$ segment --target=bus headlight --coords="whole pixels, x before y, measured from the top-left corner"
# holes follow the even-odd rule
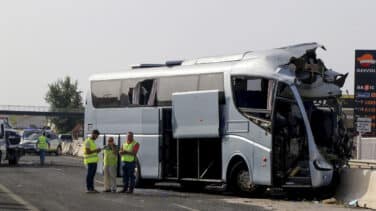
[[[314,163],[315,168],[319,170],[330,171],[328,170],[333,170],[333,169],[332,165],[326,162],[327,161],[319,160],[315,160]]]

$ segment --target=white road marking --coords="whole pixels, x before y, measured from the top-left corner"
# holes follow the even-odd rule
[[[185,206],[180,204],[175,203],[171,204],[173,205],[180,208],[192,211],[201,211],[199,210]]]
[[[80,157],[70,156],[64,156],[62,157],[66,158],[77,161],[81,161],[84,159]]]
[[[3,192],[8,194],[9,196],[10,197],[19,203],[24,206],[29,210],[34,211],[39,211],[39,209],[32,205],[28,202],[26,201],[22,198],[11,191],[1,184],[0,185],[0,190],[4,191]]]

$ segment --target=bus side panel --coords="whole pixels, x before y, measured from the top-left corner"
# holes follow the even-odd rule
[[[158,108],[144,108],[142,112],[142,135],[136,135],[135,138],[140,144],[140,150],[138,156],[139,161],[141,170],[141,178],[151,179],[160,178],[159,152],[160,128],[160,120],[159,116],[160,112]]]
[[[104,173],[103,168],[104,162],[103,164],[104,160],[104,156],[103,151],[98,154],[98,156],[99,160],[97,166],[97,173],[101,175],[105,174]],[[104,135],[100,135],[95,141],[95,143],[98,149],[99,148],[103,148],[104,144],[104,137],[105,139]]]
[[[96,109],[97,128],[102,134],[106,133],[107,134],[125,134],[129,131],[131,131],[135,134],[143,134],[142,125],[142,108],[135,108],[115,109]]]
[[[271,164],[270,160],[271,158],[270,154],[270,150],[250,140],[240,136],[234,135],[226,135],[223,139],[222,145],[223,149],[222,151],[223,163],[224,168],[222,174],[222,179],[226,181],[227,172],[231,166],[228,166],[232,158],[237,155],[241,156],[247,164],[248,168],[251,171],[250,178],[255,184],[266,185],[271,185],[270,168],[271,168],[270,163]]]
[[[159,136],[157,135],[136,135],[138,134],[134,135],[134,139],[140,144],[140,147],[137,158],[140,166],[141,178],[146,179],[158,179],[159,177],[159,155],[158,151],[159,147]],[[121,146],[125,143],[126,139],[126,135],[121,135],[121,139],[120,143]],[[120,171],[120,175],[122,176],[122,171]]]
[[[159,130],[159,108],[128,108],[126,109],[119,110],[104,114],[103,118],[108,118],[108,116],[112,116],[112,121],[109,119],[100,123],[100,128],[104,131],[110,131],[114,134],[122,134],[120,140],[120,147],[126,140],[126,133],[129,131],[133,131],[135,140],[141,145],[138,154],[138,159],[140,167],[141,177],[145,179],[156,179],[160,177],[159,172],[159,141],[160,137]],[[119,174],[122,174],[121,170]]]
[[[89,136],[91,132],[93,129],[97,129],[96,120],[96,113],[92,103],[91,94],[92,93],[87,93],[86,100],[85,112],[84,121],[84,131],[85,137]]]
[[[250,180],[259,185],[272,185],[271,176],[271,154],[272,138],[271,134],[266,131],[246,118],[239,112],[234,103],[234,100],[232,92],[230,74],[225,74],[225,87],[226,105],[223,112],[224,116],[223,121],[225,131],[224,132],[222,155],[223,157],[223,171],[222,176],[224,180],[226,180],[227,170],[232,167],[228,165],[233,155],[241,155],[247,164],[250,171]]]
[[[235,156],[239,156],[243,158],[246,163],[248,167],[248,169],[253,169],[253,165],[252,161],[253,153],[253,147],[248,144],[247,142],[243,141],[242,140],[235,137],[228,136],[224,136],[222,140],[222,167],[223,165],[222,172],[222,180],[228,182],[227,179],[227,172],[230,170],[231,166],[229,166],[231,159],[235,157]],[[240,149],[244,149],[242,151],[238,150]],[[251,175],[250,175],[252,180],[253,176]]]

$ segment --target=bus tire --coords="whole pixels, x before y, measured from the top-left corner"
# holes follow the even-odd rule
[[[238,161],[232,165],[229,174],[228,190],[236,194],[242,195],[259,194],[262,192],[263,188],[259,186],[256,186],[250,179],[250,172],[245,162],[243,161]]]

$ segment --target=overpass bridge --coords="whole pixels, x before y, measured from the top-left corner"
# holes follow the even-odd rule
[[[40,116],[45,116],[66,117],[84,117],[84,109],[80,109],[60,108],[53,108],[46,106],[32,106],[10,105],[0,105],[0,115],[19,115]]]

